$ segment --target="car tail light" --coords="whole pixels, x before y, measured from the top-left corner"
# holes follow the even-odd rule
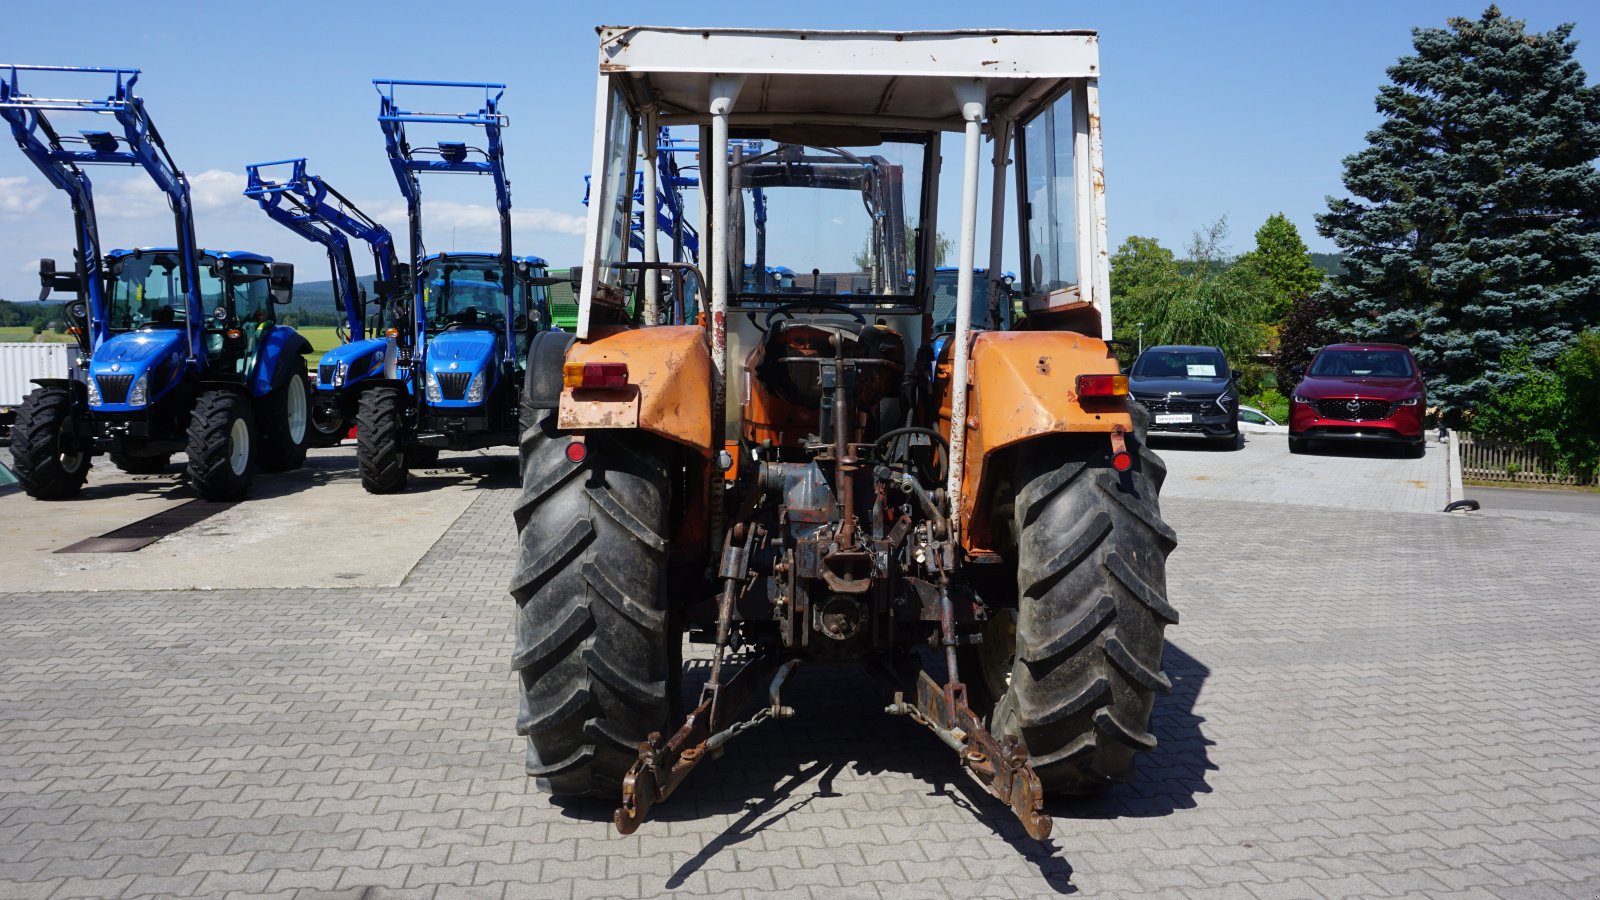
[[[623,363],[598,363],[566,362],[563,366],[563,386],[569,388],[604,389],[619,389],[627,386],[629,375],[627,365]]]
[[[1083,398],[1099,398],[1125,396],[1128,392],[1128,377],[1123,375],[1101,374],[1087,374],[1077,376],[1076,383],[1078,395]]]

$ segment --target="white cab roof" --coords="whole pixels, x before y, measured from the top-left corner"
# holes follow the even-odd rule
[[[730,119],[732,125],[783,122],[820,122],[959,130],[963,123],[953,89],[962,82],[983,84],[989,114],[1005,109],[1013,118],[1025,118],[1029,111],[1057,95],[1070,79],[1100,77],[1097,33],[1089,30],[1053,31],[980,30],[907,32],[673,28],[634,26],[599,27],[601,72],[614,75],[627,74],[637,100],[659,102],[664,124],[699,122],[708,119],[708,99],[713,76],[746,76]]]

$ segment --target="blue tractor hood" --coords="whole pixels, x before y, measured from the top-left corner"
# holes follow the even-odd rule
[[[429,342],[427,357],[430,370],[439,371],[452,370],[449,364],[453,362],[457,364],[453,371],[476,371],[494,358],[500,335],[498,331],[484,330],[451,330],[434,335]]]
[[[143,409],[178,383],[187,351],[186,332],[181,329],[153,329],[114,335],[96,349],[89,363],[89,373],[96,381],[105,402],[97,408],[109,412]],[[149,377],[145,384],[145,402],[136,406],[123,401],[130,398],[131,387],[147,373]]]
[[[130,332],[115,335],[105,342],[93,353],[91,372],[111,374],[111,364],[118,364],[120,374],[137,374],[153,363],[165,358],[175,352],[182,353],[186,351],[185,332],[181,329],[155,329],[144,331]]]
[[[332,391],[374,377],[382,377],[386,371],[387,357],[390,351],[389,339],[380,337],[354,341],[337,346],[327,351],[320,359],[317,387],[319,391]]]

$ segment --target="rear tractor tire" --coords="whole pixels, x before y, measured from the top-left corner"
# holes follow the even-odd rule
[[[270,472],[291,471],[303,467],[312,431],[310,401],[306,366],[302,357],[292,356],[285,363],[289,372],[281,385],[261,398],[258,420],[261,442],[260,462],[262,470]]]
[[[403,393],[398,387],[378,386],[367,390],[360,395],[357,417],[357,460],[363,487],[370,493],[380,494],[397,492],[404,489],[407,483],[407,468],[405,462],[404,424],[402,408]]]
[[[257,465],[257,435],[251,402],[242,394],[229,390],[206,390],[198,399],[191,415],[186,453],[188,457],[187,472],[191,486],[207,501],[236,501],[244,499],[249,493]]]
[[[1100,440],[1050,439],[1020,448],[1014,467],[1018,610],[1001,634],[1014,630],[1013,652],[987,662],[977,681],[995,701],[989,727],[998,735],[1018,735],[1048,794],[1086,794],[1132,778],[1136,754],[1156,747],[1149,728],[1155,693],[1170,691],[1170,681],[1161,670],[1164,627],[1180,618],[1166,598],[1165,561],[1177,539],[1159,515],[1158,493],[1166,465],[1138,439],[1131,441],[1136,459],[1130,472],[1116,473]],[[1136,434],[1142,439],[1145,429],[1136,414]]]
[[[26,493],[35,499],[52,500],[76,496],[85,484],[91,464],[91,453],[71,446],[72,396],[68,389],[53,387],[37,387],[27,396],[19,409],[11,432],[13,469]]]
[[[638,746],[651,732],[665,729],[675,708],[681,673],[681,632],[668,606],[666,587],[669,480],[667,461],[650,439],[637,432],[588,434],[581,461],[573,462],[567,450],[572,438],[555,430],[553,410],[545,419],[522,433],[520,450],[526,461],[522,495],[515,510],[520,546],[519,564],[509,589],[516,603],[513,667],[518,674],[521,700],[517,731],[528,738],[526,769],[542,789],[561,796],[617,796],[625,772],[638,757]]]

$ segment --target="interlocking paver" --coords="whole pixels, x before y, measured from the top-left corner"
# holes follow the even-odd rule
[[[1023,837],[1008,812],[958,770],[940,743],[910,724],[883,716],[875,686],[853,673],[802,669],[786,696],[800,715],[749,733],[695,775],[635,836],[614,835],[605,803],[554,805],[521,776],[504,586],[514,561],[510,478],[487,481],[467,511],[396,589],[0,593],[0,897],[138,894],[472,897],[726,895],[831,897],[1040,896],[1075,890],[1103,895],[1317,897],[1407,895],[1595,896],[1600,856],[1600,670],[1599,529],[1578,523],[1401,512],[1433,503],[1431,481],[1336,508],[1301,488],[1172,481],[1164,511],[1182,536],[1168,578],[1184,624],[1170,631],[1164,666],[1175,690],[1158,701],[1151,725],[1161,744],[1140,763],[1140,781],[1093,800],[1051,803],[1057,834],[1044,848]],[[1171,452],[1175,474],[1247,460],[1250,449],[1234,455]],[[1330,476],[1367,464],[1357,457],[1313,457]],[[703,654],[691,653],[689,685],[704,677]]]

